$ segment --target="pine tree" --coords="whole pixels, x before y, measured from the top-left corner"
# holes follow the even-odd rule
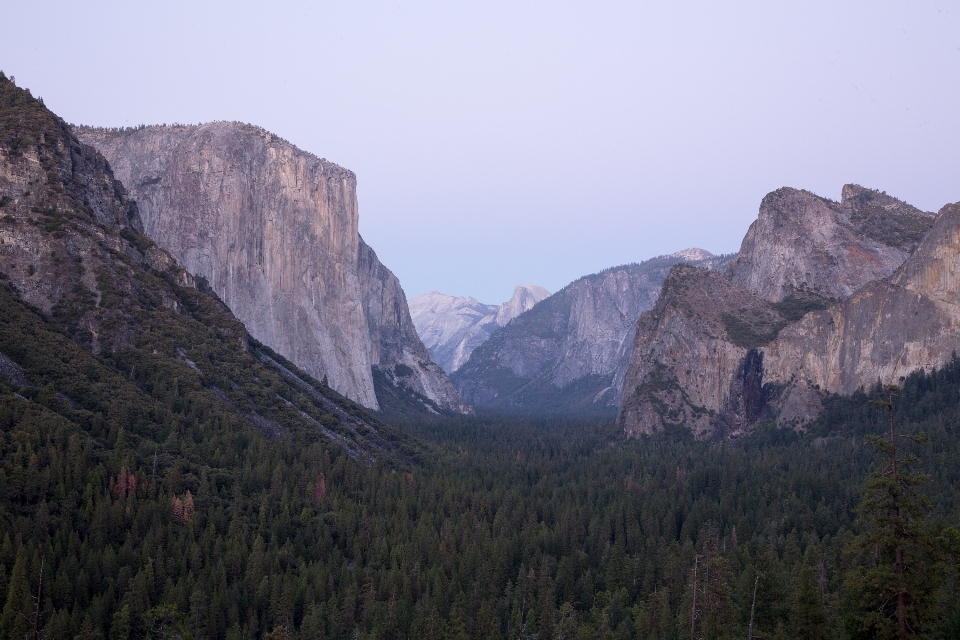
[[[808,640],[827,640],[830,636],[827,624],[827,620],[820,594],[814,579],[814,573],[811,567],[806,563],[801,567],[798,577],[798,583],[792,599],[789,620],[789,627],[792,637]]]
[[[868,436],[869,441],[881,452],[889,457],[889,463],[871,475],[864,487],[858,511],[858,522],[863,532],[855,539],[855,548],[865,562],[848,576],[847,582],[862,606],[861,626],[871,637],[904,639],[918,634],[925,621],[931,592],[935,589],[935,577],[921,568],[933,566],[924,521],[929,509],[929,500],[919,490],[928,477],[911,469],[917,458],[903,455],[897,445],[902,438],[924,444],[924,436],[896,434],[894,421],[895,413],[894,399],[899,393],[899,387],[888,385],[883,388],[884,400],[874,402],[889,413],[889,434],[887,438]]]
[[[131,614],[129,605],[124,605],[120,610],[115,613],[112,617],[109,636],[110,640],[129,640],[132,631],[131,624]]]
[[[9,582],[7,597],[0,619],[0,637],[15,640],[28,637],[32,635],[31,617],[34,610],[34,603],[31,596],[29,582],[27,574],[28,556],[25,545],[21,545],[17,553],[16,558]]]

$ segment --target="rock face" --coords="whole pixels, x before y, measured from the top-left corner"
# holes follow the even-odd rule
[[[885,279],[905,262],[934,223],[934,217],[878,191],[847,184],[839,204],[803,191],[785,188],[768,194],[724,278],[679,268],[668,278],[659,304],[639,319],[633,356],[624,383],[623,400],[618,419],[627,433],[651,433],[672,425],[686,424],[701,438],[730,438],[743,433],[760,417],[775,417],[780,424],[799,424],[813,416],[820,405],[821,390],[851,391],[877,379],[882,354],[855,349],[857,331],[836,335],[834,314],[864,297],[875,302],[890,299]],[[849,311],[848,320],[860,328],[873,311]],[[938,333],[939,325],[932,318],[919,333]],[[896,331],[890,331],[884,338],[896,341]],[[818,368],[818,375],[808,374],[806,367]]]
[[[409,306],[414,325],[434,361],[451,374],[466,362],[477,347],[488,339],[495,329],[506,324],[516,316],[532,308],[536,303],[551,295],[545,288],[534,285],[517,285],[509,301],[498,306],[482,304],[472,297],[456,297],[434,292],[423,294],[410,300]]]
[[[259,128],[235,123],[213,123],[199,126],[155,126],[123,131],[77,128],[77,137],[101,151],[138,204],[146,235],[168,250],[190,273],[203,278],[255,337],[318,379],[326,377],[332,388],[371,409],[380,409],[373,376],[413,393],[430,410],[461,412],[470,411],[417,337],[398,281],[359,236],[355,174],[305,152]]]
[[[777,339],[763,349],[764,359],[763,383],[770,391],[781,395],[788,411],[781,411],[780,421],[801,423],[814,417],[819,409],[816,392],[850,393],[876,383],[896,384],[901,377],[921,368],[929,369],[944,366],[960,347],[960,203],[942,208],[934,225],[916,251],[891,277],[868,284],[848,299],[825,310],[810,314],[781,332]]]
[[[551,295],[549,291],[542,287],[535,285],[519,285],[515,287],[512,297],[506,302],[500,305],[496,315],[496,322],[498,326],[505,326],[513,319],[523,313],[531,309],[538,303]]]
[[[468,401],[491,410],[537,413],[552,412],[614,413],[620,401],[621,380],[629,364],[637,317],[655,303],[663,281],[672,265],[691,259],[702,266],[724,268],[729,260],[697,249],[656,258],[642,263],[612,268],[577,280],[495,332],[452,377],[455,385]]]
[[[867,283],[889,275],[909,256],[933,222],[933,216],[882,193],[847,184],[843,189],[841,203],[836,203],[806,191],[783,188],[768,194],[762,201],[758,218],[749,228],[736,259],[728,268],[727,275],[732,281],[753,291],[765,299],[778,302],[790,297],[817,297],[824,300],[842,300]]]
[[[0,270],[13,292],[47,316],[69,319],[74,339],[89,346],[94,353],[113,352],[130,347],[136,337],[136,326],[130,317],[101,305],[101,289],[109,283],[131,293],[137,285],[132,277],[126,277],[127,268],[116,268],[122,257],[136,264],[164,266],[174,261],[155,246],[138,247],[127,239],[137,236],[142,227],[135,203],[128,199],[122,185],[116,181],[105,159],[94,149],[79,142],[66,124],[0,73],[0,91],[5,119],[0,124]],[[175,301],[165,298],[162,303],[173,305]]]
[[[787,323],[775,306],[743,287],[731,282],[720,274],[686,265],[677,265],[671,269],[655,307],[639,317],[632,357],[624,380],[622,401],[618,420],[629,435],[656,433],[669,426],[689,428],[699,438],[720,438],[740,435],[759,415],[763,403],[742,391],[756,389],[757,368],[763,364],[755,348],[769,339]]]
[[[102,155],[76,138],[68,125],[0,72],[0,313],[0,372],[18,387],[49,388],[72,409],[57,427],[95,436],[97,420],[102,435],[124,429],[131,443],[159,440],[160,474],[178,456],[165,452],[164,433],[182,431],[187,420],[197,429],[223,429],[223,433],[237,434],[244,423],[275,439],[324,438],[353,459],[371,465],[381,459],[409,464],[410,440],[327,387],[278,360],[250,338],[242,323],[169,255],[143,234],[136,207]]]

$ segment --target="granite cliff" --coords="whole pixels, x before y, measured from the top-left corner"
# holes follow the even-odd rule
[[[429,292],[411,299],[409,303],[410,313],[417,331],[433,359],[450,375],[468,360],[473,350],[488,339],[494,330],[505,325],[519,314],[529,310],[537,303],[551,294],[545,289],[535,285],[517,285],[510,300],[500,305],[490,305],[479,303],[474,297],[456,297],[435,292]]]
[[[782,331],[775,341],[763,348],[763,375],[760,381],[766,395],[776,400],[780,424],[800,424],[814,417],[820,408],[819,398],[822,393],[848,394],[876,383],[895,384],[915,370],[940,368],[952,359],[960,346],[960,207],[959,203],[945,206],[918,248],[900,268],[889,277],[869,283],[843,302],[810,314]]]
[[[317,378],[325,378],[333,389],[369,408],[381,409],[377,394],[398,395],[427,411],[465,413],[470,411],[417,337],[400,284],[359,236],[355,177],[352,172],[303,151],[261,129],[237,123],[213,123],[197,126],[155,126],[121,130],[76,128],[79,139],[102,152],[139,207],[145,233],[170,253],[192,274],[203,279],[256,338]]]
[[[688,424],[698,437],[723,439],[740,435],[761,417],[777,418],[780,423],[798,424],[820,409],[816,380],[798,387],[797,358],[825,358],[819,379],[847,377],[842,369],[853,363],[831,360],[829,345],[810,340],[804,347],[796,339],[776,349],[765,345],[780,344],[778,335],[811,335],[809,325],[815,318],[827,323],[824,308],[840,308],[900,268],[932,227],[934,217],[883,193],[846,184],[839,204],[805,191],[783,188],[766,196],[736,258],[722,277],[675,267],[655,308],[639,319],[633,355],[624,382],[619,424],[629,433],[652,433],[670,425]],[[875,381],[879,371],[872,360],[861,364],[858,385]],[[835,342],[833,349],[847,349],[854,339],[851,334]],[[840,391],[842,384],[820,387]],[[929,323],[921,332],[937,332]]]
[[[153,451],[153,468],[163,474],[183,454],[177,437],[194,438],[198,429],[211,438],[247,438],[259,434],[285,441],[313,442],[323,438],[354,459],[371,465],[377,460],[409,463],[409,440],[324,385],[306,375],[249,336],[244,327],[204,285],[143,234],[137,207],[98,150],[80,142],[66,123],[0,73],[0,372],[16,393],[10,400],[32,411],[41,406],[48,412],[41,424],[74,438],[112,437],[120,448],[120,432],[131,450]],[[46,422],[54,414],[61,422]]]
[[[616,267],[576,280],[496,331],[451,378],[458,389],[469,402],[489,410],[534,413],[589,413],[614,414],[619,403],[622,378],[629,364],[637,317],[654,304],[670,267],[683,261],[713,268],[725,268],[729,260],[698,249],[692,249],[672,255],[655,258],[643,263]]]
[[[731,282],[721,274],[680,264],[671,269],[655,307],[639,317],[631,360],[624,379],[622,402],[618,420],[629,435],[648,434],[660,431],[669,426],[688,427],[698,438],[731,437],[741,434],[758,416],[762,404],[730,390],[738,381],[747,380],[749,390],[756,386],[748,382],[756,375],[756,347],[770,340],[786,323],[782,313],[775,306],[744,287]]]
[[[883,193],[847,184],[842,190],[842,200],[838,203],[802,190],[783,188],[768,194],[761,203],[758,218],[749,228],[736,258],[726,271],[730,280],[751,290],[763,298],[775,302],[797,295],[807,299],[816,298],[826,301],[845,299],[865,284],[891,274],[913,251],[933,222],[933,214],[923,212]]]

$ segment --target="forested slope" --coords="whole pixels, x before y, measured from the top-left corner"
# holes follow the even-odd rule
[[[674,433],[609,445],[612,432],[583,424],[443,422],[413,428],[419,437],[436,442],[437,459],[409,469],[361,465],[319,443],[300,445],[252,429],[205,423],[168,430],[160,443],[111,434],[69,420],[69,408],[46,389],[26,390],[29,402],[16,397],[10,381],[2,389],[2,536],[0,551],[5,632],[16,628],[19,613],[30,612],[45,559],[40,623],[50,637],[137,637],[164,619],[201,638],[276,637],[467,638],[544,637],[686,637],[691,619],[694,559],[698,568],[697,635],[740,638],[748,625],[755,580],[757,588],[754,630],[760,637],[799,637],[792,632],[812,623],[827,637],[858,637],[866,612],[849,577],[873,555],[857,555],[854,514],[862,481],[880,459],[861,437],[885,429],[884,414],[866,396],[833,399],[816,432],[803,437],[767,425],[736,446],[716,447]],[[928,583],[921,622],[938,637],[954,637],[960,623],[956,592],[956,531],[945,526],[958,520],[958,363],[948,371],[907,380],[896,421],[927,432],[931,443],[921,452],[934,507],[927,526],[931,557],[912,569]]]

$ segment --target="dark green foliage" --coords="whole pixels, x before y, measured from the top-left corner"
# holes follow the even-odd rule
[[[574,633],[574,637],[686,637],[689,633],[695,555],[698,563],[696,632],[704,637],[745,637],[756,576],[755,635],[834,632],[857,610],[842,590],[843,576],[854,566],[846,552],[854,536],[858,486],[876,460],[857,433],[882,433],[886,423],[868,394],[832,400],[832,415],[856,416],[825,432],[823,423],[809,436],[778,437],[772,424],[734,445],[719,447],[693,441],[684,430],[622,442],[608,425],[551,419],[529,422],[488,419],[419,421],[407,427],[436,452],[415,468],[359,465],[321,441],[271,438],[225,409],[203,406],[186,363],[163,379],[129,373],[116,381],[115,357],[100,361],[71,352],[67,338],[43,333],[45,325],[21,321],[21,341],[32,335],[57,344],[66,358],[43,378],[41,362],[23,361],[37,388],[0,386],[0,575],[11,585],[37,586],[38,542],[43,541],[47,565],[41,623],[67,637],[144,637],[162,619],[197,638],[299,634],[303,637],[437,637],[500,638],[518,634]],[[960,362],[947,369],[906,379],[899,416],[917,416],[930,432],[933,512],[955,521],[957,514],[957,455]],[[131,420],[122,405],[109,414],[69,405],[49,383],[59,367],[69,367],[133,397],[148,410],[154,396],[162,397],[175,419],[151,426],[150,420]],[[960,536],[932,521],[931,532],[942,552],[931,572],[929,626],[947,638],[959,611],[954,585]],[[189,490],[196,511],[186,522],[174,513],[173,498],[184,500]],[[28,603],[21,586],[14,590],[14,610]],[[132,491],[123,469],[138,480]]]
[[[828,640],[831,636],[828,618],[824,606],[822,595],[816,586],[813,569],[807,564],[802,564],[797,579],[797,585],[793,595],[789,618],[789,628],[791,637],[809,640]]]
[[[906,207],[891,210],[879,205],[856,202],[855,207],[850,219],[850,226],[860,233],[885,245],[911,250],[918,245],[920,241],[933,224],[934,217],[915,210],[911,211]]]
[[[861,606],[858,617],[861,626],[853,631],[865,631],[875,638],[905,638],[924,628],[929,628],[929,604],[938,581],[933,573],[936,564],[926,518],[931,504],[921,490],[927,479],[926,475],[912,470],[916,458],[904,454],[902,440],[909,439],[919,443],[926,442],[922,436],[904,436],[895,433],[894,414],[899,387],[887,386],[881,392],[884,398],[873,402],[889,413],[890,434],[883,438],[872,435],[867,437],[888,459],[887,464],[871,475],[863,490],[863,498],[858,508],[858,523],[862,531],[852,547],[860,556],[860,563],[848,576],[849,587]]]
[[[222,435],[210,425],[192,434],[176,426],[145,443],[128,422],[114,434],[108,425],[81,427],[64,417],[74,410],[40,389],[28,403],[5,392],[3,429],[3,533],[10,542],[0,545],[0,565],[12,580],[16,555],[45,539],[50,580],[42,615],[44,625],[109,635],[146,634],[157,606],[173,606],[174,620],[195,637],[227,638],[234,632],[252,634],[307,632],[341,639],[356,631],[376,637],[504,637],[568,629],[585,637],[675,637],[688,629],[694,556],[699,555],[699,633],[711,637],[744,637],[755,577],[760,573],[755,622],[756,636],[769,637],[778,630],[824,626],[810,598],[820,603],[828,629],[837,629],[845,548],[852,536],[857,487],[874,458],[851,432],[882,429],[875,406],[864,424],[834,431],[830,447],[814,446],[814,435],[777,442],[764,432],[735,446],[717,447],[693,441],[682,432],[609,445],[613,432],[584,422],[505,423],[493,420],[438,420],[409,425],[418,437],[435,443],[436,457],[417,469],[364,468],[319,442],[304,446],[268,438],[241,422]],[[906,382],[904,394],[920,405],[941,390],[930,379],[960,376],[959,366]],[[957,455],[955,412],[931,441],[946,455]],[[187,526],[175,519],[170,501],[191,491],[197,510]],[[935,509],[956,503],[954,485],[933,483]],[[187,392],[190,369],[185,365],[166,396],[172,405]],[[124,497],[115,486],[124,467],[138,479],[135,492]],[[956,601],[939,589],[934,600],[945,611],[956,611]],[[868,399],[845,399],[848,414]],[[814,567],[812,591],[804,566]]]
[[[729,341],[736,345],[746,349],[753,349],[767,344],[772,341],[783,328],[787,325],[788,321],[773,314],[753,314],[746,310],[741,310],[733,313],[724,313],[721,317]]]
[[[794,288],[790,295],[786,297],[781,301],[771,305],[783,318],[790,322],[794,322],[800,319],[809,312],[824,309],[837,301],[831,298],[825,297],[805,288]]]
[[[520,416],[568,416],[613,418],[616,414],[616,407],[607,405],[608,394],[612,393],[612,375],[588,375],[580,378],[562,388],[558,388],[546,377],[538,377],[531,380],[514,377],[520,384],[506,397],[499,398],[488,403],[479,410],[483,413]],[[512,376],[508,369],[503,369],[504,376]]]

